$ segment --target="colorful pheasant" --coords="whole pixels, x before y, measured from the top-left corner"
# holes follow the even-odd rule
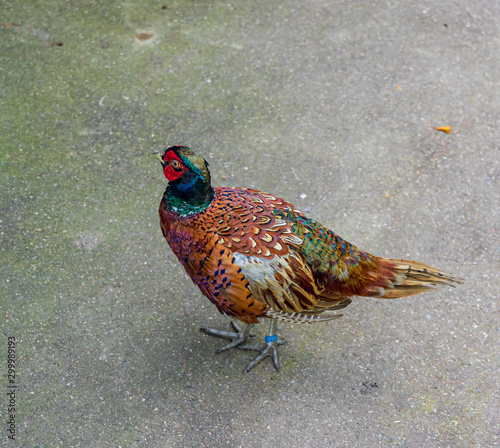
[[[169,182],[160,205],[159,212],[163,234],[188,274],[201,290],[220,311],[247,324],[244,331],[233,321],[234,333],[202,328],[208,334],[229,339],[230,343],[217,351],[219,353],[234,347],[261,352],[259,356],[246,367],[245,374],[267,356],[272,356],[275,368],[279,370],[277,347],[286,342],[278,340],[276,320],[299,323],[319,322],[335,319],[342,315],[328,313],[345,307],[351,302],[351,296],[360,296],[392,299],[418,294],[432,289],[434,285],[452,285],[462,280],[429,266],[415,261],[380,258],[361,251],[284,200],[255,190],[242,188],[213,188],[207,162],[186,146],[175,146],[155,153]],[[252,325],[259,322],[259,318],[270,318],[270,329],[263,345],[246,345]]]

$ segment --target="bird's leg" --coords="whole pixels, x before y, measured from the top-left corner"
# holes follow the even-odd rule
[[[232,326],[235,332],[227,332],[213,329],[206,327],[200,328],[200,330],[209,335],[210,335],[222,338],[230,339],[232,342],[222,347],[215,352],[215,354],[218,354],[237,346],[242,343],[243,343],[250,337],[255,337],[255,335],[251,334],[250,331],[253,326],[252,324],[247,324],[246,328],[243,331],[232,319],[231,322]]]
[[[269,330],[269,335],[265,337],[266,344],[254,345],[239,345],[238,348],[244,350],[250,350],[259,351],[260,353],[246,368],[243,373],[247,373],[261,361],[268,356],[272,357],[275,369],[279,372],[279,363],[277,349],[278,346],[283,345],[287,343],[287,341],[279,340],[277,334],[277,322],[275,319],[271,319]]]

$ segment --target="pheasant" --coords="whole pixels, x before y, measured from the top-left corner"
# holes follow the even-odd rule
[[[328,321],[342,316],[330,312],[350,305],[353,296],[358,296],[390,299],[415,295],[430,290],[435,286],[462,283],[461,279],[419,262],[407,260],[376,257],[357,248],[314,220],[307,217],[296,207],[282,199],[253,189],[241,188],[213,188],[207,161],[186,146],[174,146],[153,154],[160,160],[165,175],[169,182],[159,206],[160,223],[164,237],[192,280],[219,311],[233,318],[232,324],[234,332],[221,331],[204,327],[200,329],[207,334],[231,340],[215,353],[220,353],[234,347],[261,352],[244,370],[245,374],[268,356],[272,358],[275,369],[279,370],[277,347],[285,343],[277,337],[277,322],[310,323]],[[246,342],[252,337],[251,328],[263,318],[270,319],[269,332],[263,344],[251,345]],[[246,324],[243,330],[234,320],[234,318]]]

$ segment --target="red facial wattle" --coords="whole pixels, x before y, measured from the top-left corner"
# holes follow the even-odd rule
[[[180,177],[186,170],[184,169],[181,171],[177,171],[169,165],[167,165],[164,169],[164,174],[166,178],[170,181],[174,181]]]
[[[173,151],[169,151],[164,157],[163,159],[166,164],[164,170],[164,174],[166,178],[170,181],[174,181],[180,177],[187,170],[184,166],[182,161]],[[174,169],[171,165],[172,160],[178,161],[180,166],[180,170],[178,169]]]

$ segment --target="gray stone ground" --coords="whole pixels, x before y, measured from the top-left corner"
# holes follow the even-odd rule
[[[494,1],[363,2],[359,1],[203,1],[71,2],[51,0],[32,2],[6,1],[0,7],[0,29],[1,259],[2,447],[473,447],[499,447],[498,308],[500,257],[500,2]],[[254,353],[235,351],[213,356],[221,342],[197,331],[205,323],[224,330],[229,324],[189,280],[161,237],[156,210],[166,182],[150,152],[174,144],[188,144],[208,158],[216,185],[251,186],[286,198],[361,248],[381,256],[415,258],[466,278],[466,285],[393,301],[359,299],[345,310],[342,320],[315,326],[281,325],[280,332],[290,343],[281,349],[282,372],[276,373],[268,360],[246,376],[241,373]],[[7,336],[17,338],[17,441],[6,439]],[[452,126],[451,135],[431,129],[435,126]]]

